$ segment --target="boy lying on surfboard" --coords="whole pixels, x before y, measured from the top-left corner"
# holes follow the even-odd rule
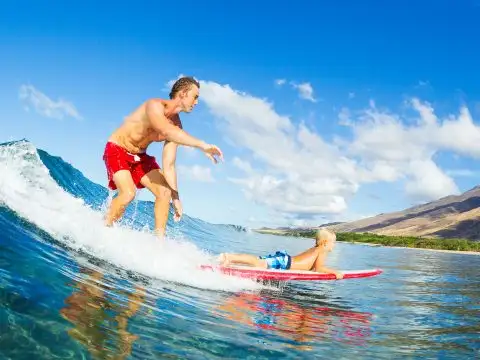
[[[266,269],[301,270],[313,271],[323,273],[334,273],[337,279],[343,279],[343,273],[327,267],[324,264],[328,253],[332,251],[336,243],[336,236],[334,232],[324,228],[317,230],[315,246],[295,256],[291,256],[285,251],[278,251],[274,254],[270,254],[266,256],[257,256],[249,254],[224,253],[220,254],[219,259],[222,266],[227,267],[232,264],[239,264]]]

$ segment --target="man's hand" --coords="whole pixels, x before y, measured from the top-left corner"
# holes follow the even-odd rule
[[[204,151],[205,155],[212,160],[213,163],[218,163],[218,161],[217,157],[219,157],[223,162],[223,154],[221,150],[217,146],[209,144],[203,143],[200,150]]]
[[[177,222],[181,219],[183,212],[182,205],[180,199],[175,199],[173,200],[174,214],[174,221]]]

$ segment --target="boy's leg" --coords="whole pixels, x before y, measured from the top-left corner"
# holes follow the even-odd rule
[[[261,259],[256,256],[248,254],[224,253],[220,255],[220,260],[223,266],[227,266],[231,264],[241,264],[248,265],[254,267],[267,268],[267,263],[265,259]]]
[[[118,194],[112,201],[106,215],[105,222],[105,226],[110,226],[123,215],[124,212],[129,203],[135,198],[136,190],[131,174],[128,170],[119,170],[114,174],[113,179],[118,190]]]

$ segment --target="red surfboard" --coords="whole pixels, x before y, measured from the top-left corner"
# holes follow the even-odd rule
[[[321,273],[311,271],[265,269],[252,267],[240,266],[231,266],[227,267],[208,265],[201,265],[202,270],[218,271],[224,274],[246,278],[262,280],[279,280],[283,281],[290,280],[302,280],[315,281],[336,280],[335,274]],[[382,273],[382,269],[368,269],[362,270],[341,271],[344,275],[343,279],[350,279],[370,277],[378,275]]]

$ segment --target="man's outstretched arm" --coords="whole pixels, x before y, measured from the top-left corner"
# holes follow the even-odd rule
[[[223,159],[223,155],[221,151],[217,146],[209,144],[190,135],[186,132],[178,127],[170,123],[164,114],[164,106],[160,101],[154,100],[149,100],[146,105],[146,114],[150,121],[152,126],[156,131],[165,136],[166,140],[182,145],[199,148],[215,163],[217,162],[215,155]]]
[[[170,123],[170,122],[166,117],[164,113],[164,106],[160,101],[154,100],[149,100],[146,105],[146,113],[151,123],[153,128],[164,136],[165,136],[166,140],[179,144],[202,149],[208,144],[190,135],[178,127]]]

